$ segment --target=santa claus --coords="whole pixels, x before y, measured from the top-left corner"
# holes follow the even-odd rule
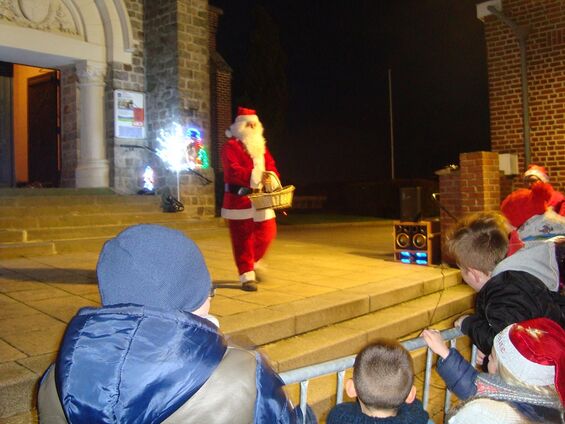
[[[249,291],[257,291],[257,279],[256,271],[260,267],[259,262],[263,257],[276,234],[275,213],[273,209],[254,210],[248,194],[262,190],[264,186],[272,186],[273,182],[269,173],[279,174],[273,158],[267,148],[265,139],[263,135],[263,127],[257,116],[255,110],[239,107],[236,119],[225,133],[229,138],[223,146],[221,155],[224,173],[224,195],[221,216],[228,221],[234,257],[238,270],[242,290]]]

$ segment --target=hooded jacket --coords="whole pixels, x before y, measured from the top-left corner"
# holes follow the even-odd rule
[[[296,423],[300,409],[293,410],[282,389],[283,383],[257,352],[227,346],[223,337],[214,325],[195,315],[178,311],[169,311],[129,304],[121,304],[97,308],[83,308],[70,322],[62,342],[55,364],[48,369],[40,384],[38,399],[39,418],[41,423],[234,423]]]
[[[549,290],[542,281],[527,272],[509,270],[500,273],[490,278],[477,294],[475,305],[475,313],[464,319],[461,325],[461,330],[465,335],[469,336],[475,345],[486,355],[490,354],[494,337],[508,325],[534,318],[544,317],[554,320],[562,326],[565,326],[565,297]]]

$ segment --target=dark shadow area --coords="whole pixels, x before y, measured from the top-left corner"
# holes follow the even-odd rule
[[[31,280],[39,282],[48,283],[86,284],[97,284],[97,278],[95,270],[79,269],[72,268],[68,269],[52,268],[10,268],[0,272],[0,278],[15,281],[29,281]]]
[[[433,199],[432,194],[439,191],[439,184],[437,179],[402,179],[390,180],[384,179],[377,181],[360,181],[340,182],[310,183],[292,182],[296,187],[295,196],[322,196],[324,199],[322,208],[317,210],[317,212],[374,217],[393,219],[399,219],[401,215],[401,205],[400,192],[404,188],[420,187],[421,197],[418,207],[421,211],[421,218],[439,216],[439,204]]]
[[[392,251],[388,252],[380,252],[370,253],[358,251],[351,251],[346,253],[348,253],[348,254],[365,257],[372,259],[375,259],[387,261],[394,262],[394,254]]]
[[[215,288],[221,288],[236,289],[241,290],[241,285],[239,282],[232,280],[216,280],[212,281],[212,283]]]

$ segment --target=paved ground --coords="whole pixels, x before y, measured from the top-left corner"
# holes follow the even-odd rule
[[[269,282],[261,283],[258,292],[250,293],[239,290],[235,282],[237,277],[231,254],[230,242],[225,228],[194,232],[193,237],[202,250],[214,281],[220,288],[212,304],[212,313],[219,317],[222,328],[227,332],[234,324],[229,318],[244,312],[260,311],[300,300],[368,283],[384,276],[407,275],[407,266],[392,261],[392,227],[390,221],[373,224],[330,225],[317,227],[279,226],[279,235],[268,257],[269,269]],[[28,372],[41,373],[52,360],[67,323],[79,307],[100,305],[95,275],[96,252],[62,255],[0,260],[0,374],[15,375],[23,368]],[[426,267],[415,267],[426,273]],[[0,419],[0,422],[15,422]]]

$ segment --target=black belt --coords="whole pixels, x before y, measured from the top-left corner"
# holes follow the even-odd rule
[[[224,187],[225,191],[235,195],[244,196],[249,194],[253,192],[253,190],[252,189],[248,187],[225,183]]]

